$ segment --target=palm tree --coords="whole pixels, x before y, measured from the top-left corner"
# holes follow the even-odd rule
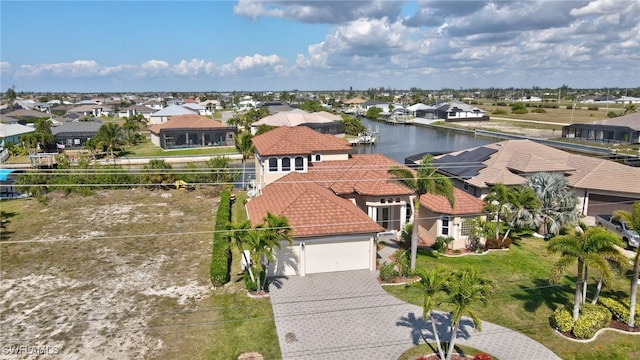
[[[258,286],[259,293],[264,290],[266,283],[266,275],[268,266],[275,258],[274,253],[276,248],[280,250],[283,240],[292,243],[291,229],[285,216],[276,216],[268,212],[264,219],[264,224],[246,232],[246,243],[250,250],[253,265],[258,267],[256,282]]]
[[[228,232],[225,236],[231,245],[237,248],[246,265],[245,271],[249,271],[248,272],[252,281],[255,282],[255,277],[251,268],[251,259],[246,256],[245,251],[245,244],[247,244],[247,235],[251,227],[250,221],[246,220],[236,224],[228,224]]]
[[[533,190],[540,201],[540,209],[534,213],[533,223],[541,229],[543,234],[551,233],[556,235],[563,227],[577,223],[580,215],[580,211],[577,206],[578,199],[568,186],[568,181],[562,174],[554,173],[537,173],[527,178],[525,185]]]
[[[453,273],[446,283],[445,290],[447,294],[447,302],[452,305],[454,309],[451,314],[451,322],[452,332],[446,358],[446,360],[450,360],[454,349],[460,323],[462,316],[467,316],[471,318],[476,329],[481,332],[481,321],[471,306],[479,302],[486,304],[492,294],[495,290],[495,284],[491,281],[480,276],[474,268],[465,268],[457,272]]]
[[[255,151],[255,147],[252,141],[252,134],[248,131],[244,131],[234,136],[235,140],[235,146],[237,150],[241,153],[242,157],[243,172],[242,177],[242,184],[243,190],[245,187],[245,176],[246,170],[245,168],[246,164],[246,160],[253,156]]]
[[[514,187],[510,189],[509,211],[507,217],[507,221],[508,227],[502,240],[503,241],[508,237],[512,229],[517,226],[529,226],[533,224],[533,215],[540,205],[540,201],[531,188],[525,187]]]
[[[631,327],[635,327],[635,311],[637,304],[637,294],[639,277],[640,259],[640,245],[636,250],[636,254],[634,258],[632,276],[630,288],[630,316],[628,324]],[[632,212],[620,211],[615,211],[614,216],[620,219],[624,219],[627,224],[630,224],[630,227],[640,235],[640,202],[634,202],[632,206]]]
[[[151,188],[157,187],[161,187],[163,183],[169,182],[173,182],[175,179],[175,175],[169,172],[174,168],[164,160],[153,159],[143,166],[143,171],[141,175],[141,182],[148,185]]]
[[[114,123],[104,123],[100,128],[96,136],[100,146],[106,147],[110,155],[114,160],[114,165],[115,163],[114,148],[120,146],[123,142],[121,137],[122,133],[122,128],[118,124]]]
[[[426,154],[423,158],[415,173],[406,167],[393,166],[388,172],[397,177],[397,181],[399,181],[403,184],[416,192],[416,196],[414,200],[414,204],[413,225],[411,241],[411,270],[415,270],[419,232],[417,221],[419,220],[419,207],[420,197],[424,194],[428,193],[445,196],[453,208],[455,201],[453,193],[453,186],[448,177],[436,172],[436,170],[432,165],[432,157]]]
[[[636,104],[630,102],[630,103],[625,106],[624,115],[633,113],[637,112],[637,108]]]
[[[435,318],[434,319],[433,309],[436,305],[435,298],[437,294],[444,290],[447,279],[447,271],[439,266],[428,271],[423,271],[419,273],[420,278],[419,285],[422,289],[424,294],[423,307],[423,318],[429,316],[432,326],[432,328],[437,346],[440,359],[444,359],[445,355],[440,341]]]
[[[485,197],[484,200],[486,204],[484,210],[496,215],[494,215],[495,223],[495,239],[499,239],[500,229],[500,220],[503,216],[505,212],[509,210],[508,206],[511,200],[511,197],[509,188],[503,184],[499,183],[492,187],[492,192]]]
[[[122,127],[125,132],[127,136],[127,140],[130,144],[135,145],[136,143],[136,136],[140,129],[140,124],[144,122],[144,117],[141,115],[132,115],[125,119],[125,121]]]
[[[557,282],[564,273],[572,266],[577,264],[577,268],[576,287],[574,295],[573,322],[578,319],[580,306],[583,294],[583,283],[586,279],[586,267],[594,268],[604,277],[605,283],[609,282],[612,276],[612,270],[608,261],[614,259],[615,262],[625,261],[621,257],[622,255],[616,246],[622,245],[621,240],[612,233],[602,228],[596,227],[587,229],[584,233],[578,233],[574,232],[568,235],[556,236],[549,243],[547,247],[548,251],[555,253],[560,253],[560,258],[554,265],[552,269],[550,279],[552,283]]]

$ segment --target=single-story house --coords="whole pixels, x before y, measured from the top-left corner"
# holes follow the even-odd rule
[[[448,176],[456,187],[481,199],[491,192],[491,186],[500,183],[506,185],[523,185],[528,176],[543,172],[563,174],[580,200],[579,204],[582,215],[593,216],[600,214],[610,214],[617,209],[631,211],[631,203],[640,200],[640,169],[625,165],[606,159],[575,154],[564,151],[529,140],[509,140],[454,152],[435,157],[432,164],[439,172]]]
[[[214,146],[233,146],[235,143],[234,136],[237,130],[233,127],[229,127],[218,121],[214,120],[192,113],[193,114],[171,116],[169,120],[165,122],[149,126],[149,130],[151,134],[151,140],[153,144],[164,149],[183,148]]]
[[[22,135],[36,131],[35,128],[31,126],[27,126],[17,123],[9,123],[11,124],[0,123],[0,141],[2,142],[2,146],[0,148],[4,148],[8,143],[19,144],[19,139]]]
[[[441,119],[449,122],[471,120],[475,121],[484,120],[488,121],[489,117],[486,112],[476,107],[460,102],[449,102],[438,105],[433,111],[434,118]]]
[[[180,105],[171,105],[164,108],[149,115],[149,124],[151,125],[164,123],[168,121],[170,117],[182,115],[197,115],[197,111],[192,110],[184,107]]]
[[[483,244],[487,240],[483,238],[477,238],[478,244],[472,244],[474,240],[474,227],[473,220],[479,217],[484,218],[483,209],[485,204],[482,200],[471,195],[459,189],[454,188],[454,193],[455,203],[452,208],[446,197],[440,195],[428,194],[422,195],[420,199],[420,205],[418,225],[419,235],[419,245],[424,246],[430,246],[434,245],[436,238],[440,236],[445,237],[452,237],[454,240],[448,245],[451,250],[470,248],[476,245]]]
[[[634,113],[624,116],[608,119],[595,121],[587,123],[575,124],[564,126],[562,130],[562,137],[565,138],[575,139],[607,144],[617,144],[640,143],[640,113]]]
[[[315,130],[321,133],[330,134],[344,134],[344,125],[340,116],[329,113],[324,111],[311,113],[300,109],[293,109],[295,110],[278,112],[272,115],[267,116],[255,122],[251,126],[251,130],[254,135],[260,125],[266,125],[279,127],[282,126],[292,127],[299,126],[305,126]]]
[[[89,104],[85,105],[80,105],[68,110],[68,112],[75,113],[81,116],[88,116],[92,117],[103,116],[115,116],[115,108],[109,105]]]
[[[372,271],[376,269],[376,235],[384,229],[370,218],[352,202],[337,196],[328,189],[308,180],[303,174],[292,172],[265,187],[261,195],[249,201],[246,206],[250,220],[255,225],[259,224],[268,212],[278,216],[285,216],[293,229],[293,245],[283,241],[281,249],[276,249],[275,254],[276,261],[270,265],[269,276],[305,275],[315,273],[364,269]]]
[[[94,118],[94,121],[90,121],[68,122],[51,128],[53,134],[56,142],[60,147],[65,149],[82,147],[86,141],[96,136],[103,123]]]
[[[150,116],[155,110],[145,105],[133,105],[119,110],[118,115],[120,117],[128,118],[132,116],[141,115],[148,120]]]

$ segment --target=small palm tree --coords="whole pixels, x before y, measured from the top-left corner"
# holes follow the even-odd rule
[[[463,316],[467,316],[471,318],[475,327],[478,331],[482,331],[480,319],[471,307],[477,303],[488,303],[490,297],[495,290],[495,284],[491,281],[480,276],[474,268],[465,268],[460,271],[453,273],[446,283],[445,291],[447,294],[447,301],[454,309],[451,314],[452,332],[446,358],[446,360],[450,360],[454,349],[460,322]]]
[[[574,232],[568,235],[556,236],[549,243],[547,247],[548,251],[555,253],[560,253],[560,258],[554,265],[552,269],[550,279],[552,283],[556,283],[565,272],[571,267],[577,264],[577,268],[576,287],[574,295],[573,322],[577,320],[579,315],[580,305],[582,301],[583,282],[585,281],[586,267],[593,268],[605,278],[607,283],[612,277],[612,270],[609,264],[608,260],[613,259],[617,261],[624,261],[620,256],[624,256],[616,246],[622,245],[621,240],[612,233],[602,228],[595,227],[587,229],[584,233]]]
[[[235,146],[237,150],[241,153],[242,157],[243,172],[242,177],[242,184],[243,190],[245,187],[245,182],[246,164],[246,160],[253,156],[255,151],[255,147],[252,141],[252,134],[248,131],[244,131],[234,136],[235,140]]]
[[[387,171],[398,178],[396,180],[415,191],[417,195],[414,200],[414,206],[413,225],[411,241],[411,270],[415,270],[416,262],[418,238],[419,234],[417,221],[419,220],[419,207],[420,197],[424,194],[428,193],[445,196],[453,208],[455,201],[453,193],[453,186],[449,178],[437,172],[432,165],[432,157],[427,154],[422,160],[415,173],[407,168],[403,167],[395,166]]]
[[[628,324],[631,327],[635,327],[635,311],[637,304],[637,295],[639,278],[640,258],[640,246],[636,250],[636,254],[634,258],[631,283],[630,288],[630,316]],[[624,219],[627,224],[630,224],[630,227],[640,235],[640,202],[634,202],[632,206],[632,212],[622,211],[616,211],[613,216],[619,219]]]
[[[624,115],[633,113],[637,112],[637,108],[636,104],[632,103],[630,103],[625,106]]]
[[[432,325],[432,329],[437,346],[439,355],[441,359],[446,358],[439,337],[436,321],[434,317],[433,310],[436,305],[440,305],[436,301],[436,295],[444,290],[448,275],[446,270],[440,267],[436,267],[428,271],[421,271],[419,275],[420,277],[418,284],[423,291],[424,296],[423,303],[423,319],[429,317]]]
[[[100,128],[96,137],[99,145],[107,148],[107,152],[109,153],[110,157],[114,159],[114,165],[115,163],[114,149],[119,146],[123,144],[122,137],[122,128],[118,124],[114,123],[104,123]]]
[[[495,239],[499,239],[500,231],[500,223],[501,219],[508,210],[509,212],[509,205],[511,198],[509,188],[503,184],[498,183],[492,187],[492,191],[484,199],[486,204],[484,210],[492,214],[495,220]]]
[[[247,257],[244,250],[247,243],[247,235],[251,227],[250,221],[246,220],[236,224],[228,224],[228,232],[225,236],[231,245],[237,248],[246,266],[244,270],[248,272],[252,281],[255,282],[255,277],[251,268],[251,259]]]
[[[562,174],[552,173],[537,173],[527,178],[525,185],[533,190],[540,202],[539,210],[535,212],[533,220],[534,224],[540,228],[543,234],[551,233],[556,235],[564,226],[577,224],[580,215],[580,211],[577,206],[578,202],[578,198],[569,187],[567,179]]]
[[[275,249],[280,249],[282,245],[282,241],[292,242],[291,228],[286,217],[280,216],[276,216],[268,212],[264,219],[264,224],[251,230],[246,233],[246,243],[250,251],[253,265],[258,268],[256,281],[259,293],[265,289],[267,268],[270,263],[275,260]]]

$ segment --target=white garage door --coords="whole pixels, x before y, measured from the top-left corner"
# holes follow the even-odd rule
[[[371,260],[370,245],[370,240],[362,240],[364,241],[320,243],[306,243],[305,251],[306,274],[352,270],[369,269]]]

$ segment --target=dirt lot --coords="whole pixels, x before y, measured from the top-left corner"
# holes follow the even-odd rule
[[[151,191],[144,189],[104,191],[88,197],[54,195],[46,205],[33,199],[2,202],[3,224],[0,248],[0,304],[1,358],[35,358],[34,352],[53,354],[54,358],[81,359],[201,358],[206,352],[206,340],[214,337],[212,325],[219,316],[211,306],[211,293],[208,272],[214,218],[217,202],[212,191]]]
[[[551,139],[560,137],[563,132],[559,129],[554,130],[552,126],[542,124],[538,124],[530,122],[518,122],[508,121],[492,120],[490,121],[464,121],[452,123],[446,125],[472,129],[481,129],[489,131],[496,131],[535,138],[544,139]]]

